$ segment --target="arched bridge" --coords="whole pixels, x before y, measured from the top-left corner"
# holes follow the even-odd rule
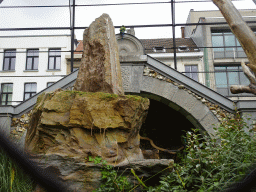
[[[214,133],[213,124],[218,124],[221,115],[230,113],[234,113],[236,107],[243,112],[248,112],[254,115],[255,111],[255,101],[240,101],[235,104],[229,99],[177,71],[161,62],[147,55],[143,55],[135,62],[133,61],[121,62],[121,66],[124,90],[128,94],[136,94],[160,101],[184,115],[195,127],[208,132],[209,134]],[[69,75],[19,105],[15,106],[4,106],[0,107],[0,120],[2,127],[6,129],[5,131],[9,131],[11,117],[19,116],[31,109],[36,102],[38,95],[45,91],[53,91],[59,88],[65,89],[72,86],[77,78],[78,70]],[[149,75],[149,69],[151,69],[151,75]]]

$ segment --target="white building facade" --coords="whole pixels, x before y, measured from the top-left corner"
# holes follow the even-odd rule
[[[67,67],[65,57],[66,53],[70,55],[69,51],[71,47],[71,35],[48,35],[46,36],[18,36],[0,37],[0,73],[1,97],[0,99],[1,105],[16,105],[27,99],[64,77],[67,73]]]
[[[177,71],[181,72],[191,78],[205,85],[205,80],[204,73],[198,73],[204,70],[204,63],[203,56],[204,56],[203,52],[187,52],[185,53],[176,53],[177,69]],[[173,68],[175,68],[174,63],[174,54],[172,53],[152,53],[147,55],[157,59],[170,66]]]
[[[143,45],[146,54],[164,63],[165,64],[170,66],[178,71],[195,80],[205,85],[205,80],[204,73],[198,73],[204,70],[204,56],[203,52],[198,49],[197,46],[191,38],[187,38],[181,37],[183,38],[175,38],[176,44],[176,57],[174,57],[173,38],[151,39],[142,39],[140,40]],[[176,58],[176,67],[174,60]]]
[[[116,34],[117,43],[119,48],[119,59],[121,63],[142,63],[146,61],[143,56],[148,55],[156,59],[173,68],[175,68],[174,63],[173,43],[173,39],[169,38],[159,39],[138,39],[135,35],[134,29],[130,29],[122,38],[120,34]],[[196,45],[191,38],[176,38],[176,44],[178,48],[176,54],[176,62],[177,70],[187,76],[194,80],[199,82],[205,85],[205,74],[199,72],[204,71],[204,53],[198,49]],[[74,69],[78,69],[81,64],[82,53],[83,47],[83,42],[84,41],[80,40],[74,55]],[[70,64],[70,55],[66,55],[68,72],[70,72],[69,68]],[[129,33],[130,30],[133,33]]]
[[[71,39],[71,35],[48,35],[46,36],[20,36],[0,37],[0,88],[1,92],[0,101],[0,105],[17,105],[41,91],[70,73],[70,61]],[[141,57],[146,54],[153,57],[174,68],[174,55],[172,47],[172,39],[147,39],[139,40],[132,34],[127,33],[123,39],[120,39],[119,34],[116,35],[118,41],[120,61],[125,62],[140,61]],[[203,52],[201,52],[191,38],[181,38],[176,41],[179,48],[177,51],[177,70],[183,73],[193,79],[205,85],[205,78],[203,73],[198,73],[198,71],[204,71]],[[74,69],[79,68],[82,56],[81,52],[83,48],[82,41],[80,41],[74,55]],[[142,58],[141,62],[145,62]]]

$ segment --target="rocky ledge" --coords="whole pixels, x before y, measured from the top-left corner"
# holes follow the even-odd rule
[[[48,167],[57,171],[60,179],[79,191],[86,191],[83,184],[84,178],[92,169],[82,168],[87,166],[89,158],[100,157],[109,164],[118,166],[120,163],[127,164],[131,161],[140,160],[144,160],[140,145],[140,137],[139,133],[141,126],[145,119],[149,108],[149,99],[131,95],[121,96],[114,94],[98,92],[93,93],[91,92],[69,91],[58,90],[54,92],[44,93],[39,96],[30,118],[30,123],[27,132],[25,144],[25,149],[33,155],[36,162],[45,162],[41,165],[47,169]]]

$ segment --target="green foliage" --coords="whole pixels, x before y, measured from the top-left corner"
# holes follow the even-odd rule
[[[0,147],[0,191],[3,192],[31,192],[33,189],[35,185],[34,181],[9,157],[7,155]]]
[[[88,161],[90,162],[94,162],[94,164],[98,164],[101,163],[102,159],[103,158],[96,156],[98,157],[93,158],[90,156],[89,155]],[[104,163],[105,165],[105,161],[104,159]]]
[[[143,100],[144,98],[139,96],[133,95],[126,95],[126,98],[136,101]]]
[[[104,183],[97,189],[93,191],[96,192],[111,192],[116,191],[120,192],[127,191],[131,190],[133,186],[131,185],[126,176],[118,176],[117,171],[115,171],[111,165],[107,165],[107,163],[104,159],[103,162],[101,157],[97,157],[93,158],[90,156],[88,161],[92,161],[96,164],[102,163],[101,174],[102,172],[102,180]]]
[[[141,101],[143,103],[148,102],[148,98],[140,97],[142,96],[132,95],[125,95],[125,97],[134,101]]]
[[[132,185],[125,176],[119,176],[117,175],[117,171],[115,171],[111,165],[104,165],[102,169],[102,179],[104,183],[94,192],[108,192],[119,191],[117,192],[127,191],[131,190],[133,186]]]
[[[174,169],[169,175],[161,177],[160,185],[153,187],[151,186],[143,188],[147,191],[152,192],[166,191],[179,192],[193,191],[197,192],[220,191],[227,188],[232,184],[242,179],[250,172],[250,167],[255,166],[256,154],[256,135],[252,131],[246,132],[248,127],[244,120],[237,113],[235,119],[224,119],[217,129],[215,127],[215,137],[211,137],[199,134],[199,130],[194,128],[192,132],[187,132],[185,137],[183,138],[186,143],[186,148],[184,151],[183,155],[180,155],[181,161],[179,164],[174,164]],[[118,177],[116,171],[110,166],[105,166],[102,170],[102,176],[104,184],[98,189],[95,191],[130,191],[131,186],[126,178]]]
[[[113,94],[100,92],[100,99],[109,101],[118,97],[118,95],[117,94]]]
[[[216,138],[211,138],[206,136],[200,137],[201,135],[198,133],[199,129],[194,129],[193,132],[188,132],[185,138],[187,142],[186,155],[182,158],[182,162],[179,164],[175,164],[174,169],[175,171],[171,173],[160,181],[161,184],[156,188],[150,191],[195,191],[199,192],[208,191],[219,191],[229,187],[233,183],[242,179],[250,171],[249,168],[253,165],[255,165],[256,153],[256,139],[255,135],[250,136],[250,134],[245,131],[248,127],[243,119],[242,120],[238,113],[236,119],[224,119],[219,128],[215,128],[216,132]]]

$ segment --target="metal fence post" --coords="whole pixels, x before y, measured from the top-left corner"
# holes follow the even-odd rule
[[[75,36],[74,32],[75,28],[74,30],[75,24],[75,0],[73,0],[72,18],[71,34],[71,66],[70,70],[71,68],[71,73],[73,72],[74,56],[74,36]]]
[[[176,47],[175,32],[175,9],[174,0],[171,0],[171,4],[172,20],[172,27],[173,37],[173,41],[174,57],[174,67],[177,71],[177,60],[176,51]]]

